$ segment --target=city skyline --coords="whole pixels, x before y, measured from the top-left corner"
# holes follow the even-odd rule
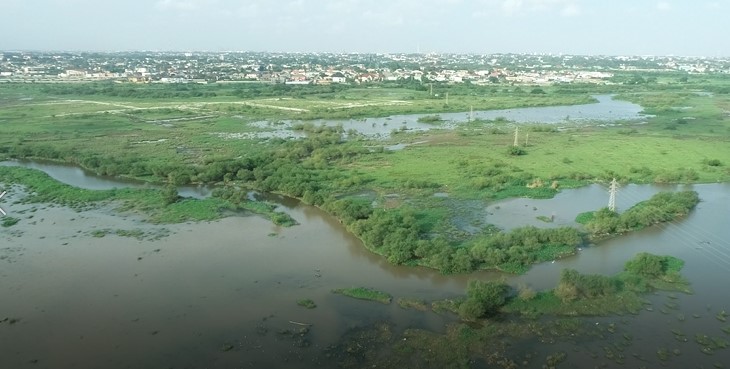
[[[20,0],[7,0],[2,7],[7,17],[0,25],[0,32],[11,36],[0,39],[0,50],[115,51],[147,50],[152,51],[214,51],[325,52],[369,53],[454,53],[471,54],[516,53],[590,55],[670,55],[720,57],[730,56],[730,44],[721,38],[724,23],[723,16],[730,8],[729,1],[615,1],[610,4],[592,3],[586,0],[387,0],[288,0],[275,2],[260,0],[165,0],[147,1],[37,0],[32,3]]]

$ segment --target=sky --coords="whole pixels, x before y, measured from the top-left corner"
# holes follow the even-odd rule
[[[539,53],[593,55],[647,55],[730,56],[730,26],[726,19],[730,13],[730,0],[0,0],[0,50],[108,51],[150,50],[159,51],[270,51],[274,52],[443,53]]]

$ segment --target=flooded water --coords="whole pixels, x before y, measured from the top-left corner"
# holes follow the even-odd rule
[[[323,349],[336,343],[348,329],[382,321],[392,322],[398,331],[415,326],[439,332],[453,317],[402,309],[397,306],[358,301],[330,293],[335,288],[364,286],[386,291],[394,296],[433,300],[462,294],[468,279],[506,278],[510,284],[525,283],[536,288],[553,288],[563,268],[574,268],[583,272],[612,274],[621,270],[623,263],[641,251],[673,255],[687,261],[683,274],[693,283],[694,295],[677,295],[678,310],[665,314],[658,308],[668,300],[665,292],[650,297],[656,308],[627,318],[621,329],[634,336],[633,356],[626,352],[626,367],[660,367],[656,352],[659,347],[680,348],[682,353],[663,366],[674,368],[710,367],[716,363],[730,363],[728,351],[719,351],[710,356],[700,352],[692,339],[697,332],[723,338],[722,325],[714,316],[724,309],[730,312],[730,298],[723,283],[730,275],[730,184],[712,184],[688,186],[626,186],[619,191],[618,204],[620,211],[660,190],[695,189],[703,200],[688,218],[584,248],[577,256],[536,266],[525,276],[504,276],[497,273],[477,273],[467,276],[443,276],[429,269],[393,266],[369,251],[334,219],[318,209],[284,197],[271,197],[301,225],[284,229],[256,216],[226,218],[219,221],[158,226],[147,224],[135,216],[104,209],[81,212],[44,205],[22,205],[14,202],[24,195],[19,188],[10,188],[2,207],[22,221],[10,228],[0,228],[0,321],[7,317],[18,321],[0,323],[0,368],[198,368],[281,367],[304,368],[336,367],[336,363],[321,355]],[[488,205],[488,221],[507,229],[526,222],[542,226],[570,224],[578,213],[604,206],[608,198],[604,188],[597,185],[575,190],[565,190],[551,200],[510,200]],[[570,353],[562,367],[578,368],[593,367],[603,362],[589,356],[606,342],[584,342],[531,347],[524,350],[565,350]],[[137,230],[153,235],[163,230],[171,235],[155,240],[114,235],[116,230]],[[44,165],[42,169],[59,180],[69,167]],[[80,171],[80,182],[66,176],[67,183],[81,186],[93,177]],[[318,306],[310,310],[297,306],[297,300],[311,298]],[[670,329],[680,329],[690,338],[688,343],[679,343]],[[544,223],[534,217],[554,214],[555,223]],[[93,231],[111,230],[105,237],[95,237]],[[304,326],[295,323],[312,324],[306,334],[298,331]],[[613,318],[599,318],[595,323],[606,324]],[[687,316],[684,322],[674,316],[681,312]],[[604,367],[624,367],[609,361]]]
[[[161,188],[159,186],[134,180],[126,180],[114,177],[100,176],[76,166],[56,163],[48,161],[30,160],[20,160],[16,161],[6,161],[0,162],[0,166],[17,166],[40,170],[48,174],[53,178],[63,183],[69,184],[76,187],[93,190],[108,190],[118,188]],[[205,186],[179,186],[178,191],[179,195],[184,197],[201,198],[206,198],[210,196],[212,192],[212,188]]]
[[[522,124],[532,123],[551,124],[571,124],[613,122],[620,121],[634,121],[646,119],[646,115],[642,114],[643,108],[639,105],[625,101],[614,100],[611,95],[595,95],[596,103],[577,105],[521,108],[438,114],[444,122],[437,124],[430,124],[419,122],[419,118],[432,114],[419,114],[397,115],[387,117],[344,120],[315,120],[308,122],[316,126],[342,126],[345,132],[355,131],[359,134],[371,137],[387,137],[394,131],[427,131],[435,128],[442,129],[451,129],[472,119],[493,120],[501,119]],[[292,127],[303,122],[285,120],[274,123],[262,121],[251,124],[266,132],[248,133],[241,138],[267,138],[275,137],[288,138],[302,137],[301,133],[291,131]]]

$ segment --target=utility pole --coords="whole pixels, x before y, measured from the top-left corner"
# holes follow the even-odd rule
[[[616,210],[616,196],[618,189],[618,184],[615,178],[614,177],[610,185],[609,192],[609,199],[608,206],[609,210],[613,211],[614,213]]]
[[[433,85],[434,84],[430,83],[430,96],[433,96]]]
[[[529,131],[527,131],[526,134],[525,146],[527,147],[529,143]]]
[[[7,216],[7,213],[1,208],[0,207],[0,212],[3,216]],[[4,191],[1,193],[0,194],[0,198],[1,198],[8,192]]]
[[[515,147],[519,145],[518,136],[519,138],[519,128],[517,127],[515,127],[514,139],[514,143],[513,146],[515,146]]]
[[[446,105],[450,104],[449,103],[449,94],[450,93],[446,92],[446,97],[445,95],[446,99]]]
[[[473,106],[470,106],[469,122],[473,121]]]

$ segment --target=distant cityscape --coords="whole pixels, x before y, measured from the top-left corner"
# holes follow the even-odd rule
[[[306,85],[311,84],[365,84],[395,82],[469,83],[481,85],[504,83],[541,85],[559,83],[597,83],[608,84],[615,74],[629,71],[672,72],[691,74],[730,74],[730,58],[683,57],[667,56],[591,56],[512,54],[473,55],[461,54],[343,54],[321,53],[205,52],[121,52],[117,53],[77,52],[6,52],[0,52],[0,83],[38,83],[112,81],[120,83],[273,83]]]

